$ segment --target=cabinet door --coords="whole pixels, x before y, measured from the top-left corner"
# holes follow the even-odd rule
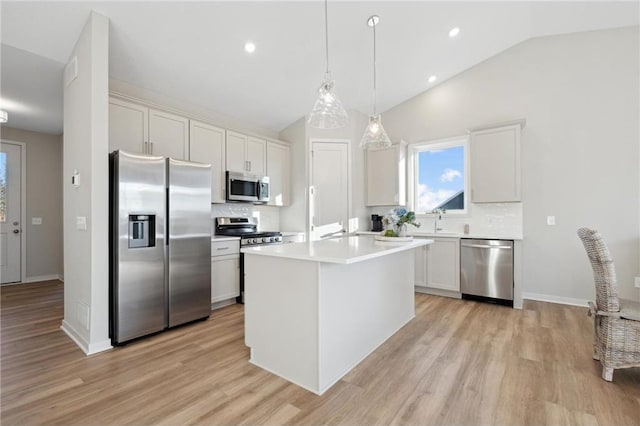
[[[404,146],[400,145],[396,145],[389,148],[383,149],[371,149],[366,151],[367,159],[367,206],[393,206],[406,204],[405,189],[404,191],[406,175],[405,165]]]
[[[188,155],[189,121],[187,118],[160,111],[149,109],[149,153],[155,155],[160,155],[186,161]]]
[[[211,197],[212,203],[225,203],[225,130],[206,124],[191,120],[189,134],[189,160],[191,161],[211,164]]]
[[[244,173],[248,171],[246,160],[246,152],[247,136],[233,131],[226,131],[226,170]]]
[[[459,276],[459,240],[454,238],[434,238],[434,244],[430,245],[427,251],[427,286],[433,288],[454,291],[460,291]]]
[[[270,200],[267,205],[280,206],[285,206],[289,205],[290,166],[290,150],[289,146],[277,144],[269,141],[267,143],[266,162],[267,160],[266,174],[270,180]]]
[[[471,177],[471,200],[476,203],[489,202],[515,202],[520,201],[520,125],[512,125],[503,127],[472,132],[470,145]]]
[[[228,256],[216,256],[211,258],[211,302],[214,303],[240,296],[240,267],[238,255],[230,255]]]
[[[248,168],[248,172],[258,176],[266,175],[266,140],[249,136],[247,142],[246,153],[246,157]]]
[[[422,246],[415,249],[415,286],[420,287],[427,287],[426,277],[426,273],[427,251],[429,246]]]
[[[135,153],[146,153],[148,137],[148,108],[118,99],[114,98],[110,98],[109,105],[109,146],[110,152],[119,149]]]

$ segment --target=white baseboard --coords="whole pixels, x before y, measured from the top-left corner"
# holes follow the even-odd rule
[[[57,274],[53,274],[49,275],[33,276],[25,278],[21,283],[28,283],[44,281],[57,280],[63,281],[61,276]]]
[[[89,350],[89,344],[67,321],[63,319],[60,329],[67,334],[86,355]]]
[[[91,355],[108,350],[112,348],[110,340],[107,340],[95,343],[89,343],[67,322],[63,320],[60,328],[69,337],[73,340],[76,344],[87,356]]]
[[[522,292],[522,298],[525,299],[539,301],[561,304],[574,306],[587,307],[588,305],[588,300],[584,299],[570,298],[551,295],[532,293]]]
[[[90,344],[89,347],[89,351],[85,353],[87,354],[85,355],[91,355],[112,349],[113,347],[110,340],[106,340],[99,342]]]

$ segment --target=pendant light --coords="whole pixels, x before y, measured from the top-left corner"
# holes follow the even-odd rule
[[[369,116],[369,121],[361,140],[360,147],[364,149],[369,148],[386,148],[391,146],[391,142],[382,125],[380,114],[377,114],[376,105],[377,97],[376,88],[376,31],[375,33],[376,26],[379,22],[379,18],[377,15],[373,15],[368,19],[367,23],[373,30],[373,93],[374,97],[373,108],[373,114]]]
[[[308,120],[309,126],[321,129],[333,129],[343,127],[348,124],[348,116],[342,103],[334,91],[334,83],[329,68],[328,22],[327,4],[327,0],[325,0],[325,34],[326,56],[326,70],[324,78],[318,90],[319,94]]]

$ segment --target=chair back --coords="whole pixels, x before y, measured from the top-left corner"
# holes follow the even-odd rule
[[[577,232],[585,248],[593,270],[596,290],[596,304],[598,310],[609,312],[619,312],[620,308],[619,305],[618,290],[614,263],[607,246],[598,231],[585,228],[580,228]]]

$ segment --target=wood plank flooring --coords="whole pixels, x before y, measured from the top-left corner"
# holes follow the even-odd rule
[[[52,281],[1,287],[0,421],[3,425],[70,424],[95,425],[259,424],[278,425],[308,424],[479,425],[640,425],[640,369],[615,370],[613,384],[600,379],[600,364],[591,359],[592,324],[583,308],[528,301],[522,311],[487,304],[416,294],[416,317],[321,397],[315,395],[248,363],[249,351],[243,339],[243,308],[237,304],[214,312],[209,320],[164,333],[87,358],[60,329],[63,312],[63,283]]]

